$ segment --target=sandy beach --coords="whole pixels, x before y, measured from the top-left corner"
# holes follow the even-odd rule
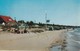
[[[0,32],[0,50],[4,50],[2,51],[6,50],[10,51],[13,50],[11,51],[19,50],[24,51],[22,50],[26,51],[24,50],[29,51],[50,51],[50,49],[49,48],[56,45],[63,43],[62,42],[65,38],[65,33],[63,33],[67,30],[56,30],[58,31],[54,30],[56,31],[47,31],[40,33],[29,33],[21,34],[17,34],[5,32]]]

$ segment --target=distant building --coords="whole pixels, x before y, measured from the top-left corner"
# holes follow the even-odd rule
[[[16,23],[16,21],[12,19],[12,18],[8,16],[4,16],[0,15],[0,24],[6,23],[4,24],[10,24],[8,23],[12,24]]]

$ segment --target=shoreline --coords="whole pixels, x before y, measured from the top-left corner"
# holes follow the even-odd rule
[[[0,36],[0,42],[2,42],[2,44],[0,43],[0,47],[2,47],[2,49],[0,48],[1,50],[30,50],[30,51],[35,51],[36,50],[36,51],[50,51],[50,47],[53,47],[54,45],[53,44],[58,44],[59,43],[60,44],[65,37],[64,36],[66,35],[64,33],[66,30],[57,30],[57,31],[46,31],[46,32],[42,32],[42,33],[36,33],[36,34],[35,33],[32,33],[32,34],[31,33],[30,34],[12,34],[11,33],[8,35],[8,34],[2,35]],[[22,47],[19,47],[19,46],[22,46]],[[12,37],[10,37],[11,35]],[[4,38],[5,36],[6,38]],[[2,40],[1,38],[3,38]],[[61,36],[63,36],[61,37]],[[24,44],[22,45],[22,44]],[[34,46],[32,47],[32,46]],[[25,48],[25,47],[27,47]],[[33,47],[35,47],[33,48]],[[1,36],[2,36],[2,37]],[[6,40],[6,41],[5,41]],[[12,48],[11,48],[12,47]],[[17,48],[16,48],[17,47]],[[27,49],[26,48],[27,48]]]
[[[52,48],[56,46],[60,46],[64,44],[65,41],[66,43],[66,34],[67,30],[62,31],[59,35],[60,35],[57,40],[57,37],[56,40],[53,40],[51,46],[48,48]]]

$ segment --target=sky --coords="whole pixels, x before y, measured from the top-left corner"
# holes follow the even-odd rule
[[[0,0],[0,15],[3,15],[12,17],[14,20],[16,18],[17,21],[20,20],[30,21],[39,22],[45,23],[45,16],[47,13],[47,19],[50,20],[50,23],[65,25],[80,25],[80,0]]]

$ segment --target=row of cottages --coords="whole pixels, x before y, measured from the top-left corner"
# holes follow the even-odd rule
[[[4,16],[0,15],[0,24],[5,25],[12,25],[16,24],[16,21],[12,19],[12,18],[8,16]]]

